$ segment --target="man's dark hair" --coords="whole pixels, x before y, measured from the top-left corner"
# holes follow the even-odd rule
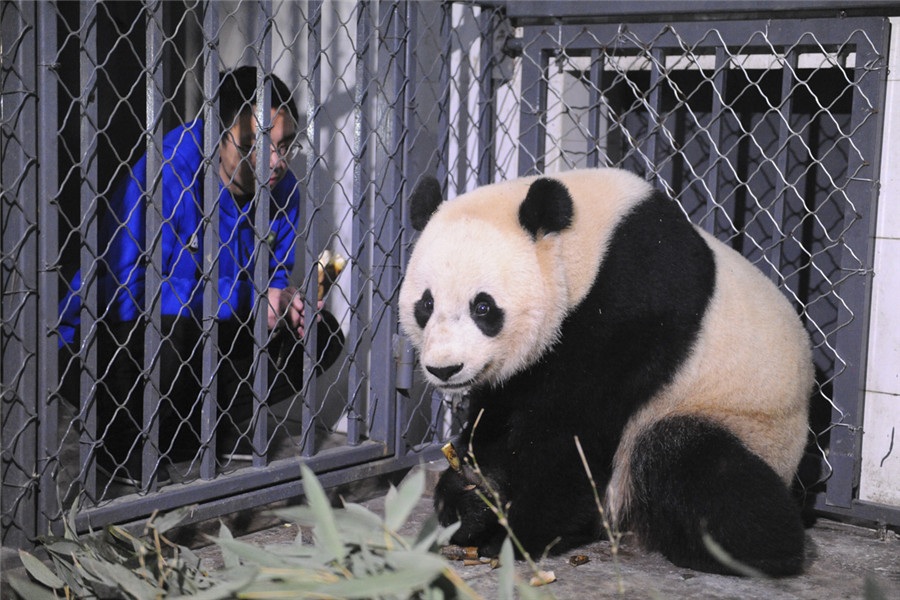
[[[220,73],[219,100],[219,114],[223,129],[228,130],[235,124],[237,117],[241,114],[252,111],[256,103],[257,85],[257,68],[252,66],[244,66],[233,70]],[[271,82],[271,107],[275,109],[287,109],[295,123],[299,123],[299,115],[297,107],[289,88],[280,78],[273,74],[268,74],[268,78]]]

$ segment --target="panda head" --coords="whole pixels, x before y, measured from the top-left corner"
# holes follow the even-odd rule
[[[442,389],[462,393],[475,386],[499,384],[537,360],[555,341],[566,310],[564,273],[558,263],[560,259],[560,233],[570,227],[573,217],[573,203],[568,191],[558,180],[532,178],[483,187],[443,204],[440,187],[435,179],[425,179],[417,186],[410,199],[410,218],[414,227],[422,232],[413,250],[399,297],[400,325],[418,352],[427,381]]]

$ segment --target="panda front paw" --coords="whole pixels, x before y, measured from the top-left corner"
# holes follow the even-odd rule
[[[451,543],[461,546],[471,546],[478,547],[481,556],[496,556],[505,537],[505,531],[488,505],[479,495],[478,490],[486,497],[490,497],[484,489],[469,481],[459,473],[451,469],[443,473],[435,489],[434,496],[434,505],[440,523],[446,527],[459,521],[460,527],[451,538]]]

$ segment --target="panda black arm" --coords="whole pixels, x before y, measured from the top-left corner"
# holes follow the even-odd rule
[[[472,397],[469,421],[455,444],[458,453],[464,457],[462,473],[449,469],[443,474],[435,490],[435,508],[444,526],[460,520],[461,526],[451,540],[454,544],[478,547],[481,556],[496,556],[507,533],[495,516],[479,496],[479,492],[503,510],[515,535],[530,553],[540,555],[552,545],[551,551],[558,552],[595,539],[599,535],[598,515],[589,482],[577,453],[573,437],[578,433],[571,424],[559,422],[551,412],[546,419],[534,418],[542,412],[527,389],[520,389],[518,384],[535,381],[529,376],[515,379],[502,388],[476,391]],[[593,469],[603,481],[609,473],[599,464]],[[535,387],[546,391],[553,379],[547,379]],[[585,446],[595,448],[595,440],[586,439]],[[471,449],[475,462],[466,457]],[[476,464],[479,472],[470,467]]]
[[[434,506],[440,522],[444,527],[460,521],[460,527],[451,539],[452,543],[463,546],[474,546],[480,549],[483,556],[496,556],[506,533],[483,498],[489,499],[492,503],[504,505],[509,497],[509,465],[506,460],[507,434],[509,430],[509,412],[496,406],[486,406],[480,402],[481,394],[476,391],[469,399],[469,408],[465,426],[453,445],[462,462],[459,470],[447,469],[440,478],[434,492]]]

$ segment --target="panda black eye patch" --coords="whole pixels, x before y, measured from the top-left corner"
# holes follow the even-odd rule
[[[504,321],[504,312],[496,303],[493,297],[489,294],[484,292],[479,292],[470,303],[470,314],[473,320],[483,334],[489,337],[493,337],[499,334],[503,327]]]
[[[414,317],[420,328],[424,329],[434,310],[434,300],[430,290],[426,289],[419,300],[414,303]]]

